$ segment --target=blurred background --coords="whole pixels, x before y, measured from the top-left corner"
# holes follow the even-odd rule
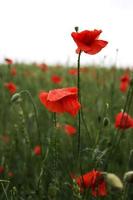
[[[71,36],[71,32],[73,32],[75,26],[79,26],[79,31],[86,30],[100,29],[104,32],[100,36],[100,38],[109,42],[108,46],[99,53],[93,56],[84,55],[83,53],[81,63],[84,64],[90,64],[88,63],[99,64],[109,66],[115,64],[118,66],[127,67],[132,67],[133,63],[133,53],[132,49],[133,43],[133,29],[132,25],[133,13],[132,11],[133,7],[133,0],[92,0],[94,1],[84,0],[80,1],[76,0],[67,1],[61,0],[0,0],[0,62],[1,64],[6,56],[18,62],[45,62],[49,64],[54,64],[58,63],[68,65],[76,64],[77,56],[75,53],[76,46]],[[118,49],[118,56],[117,54]]]

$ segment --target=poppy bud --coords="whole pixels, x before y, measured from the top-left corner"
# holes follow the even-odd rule
[[[100,124],[101,120],[101,116],[98,116],[98,121]]]
[[[106,180],[108,184],[115,188],[122,190],[123,188],[123,184],[119,177],[112,173],[105,173],[105,180]]]
[[[75,28],[76,33],[77,31],[78,33],[79,28],[77,25]]]
[[[123,178],[125,182],[132,183],[133,183],[133,171],[129,171],[124,174],[124,178]]]
[[[20,109],[18,113],[20,117],[23,117],[23,111],[21,110]]]
[[[12,95],[11,100],[12,104],[14,102],[20,102],[20,94],[18,93],[16,93]]]
[[[108,126],[110,122],[109,118],[105,117],[103,120],[103,123],[104,127]]]

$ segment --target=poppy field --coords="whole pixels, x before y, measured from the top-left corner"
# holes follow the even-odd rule
[[[133,200],[133,194],[133,102],[133,88],[132,71],[128,68],[116,68],[115,65],[109,68],[102,66],[82,65],[82,53],[86,53],[88,57],[98,53],[102,53],[102,50],[109,42],[99,39],[102,30],[86,31],[78,32],[77,26],[71,35],[77,46],[77,66],[64,66],[60,65],[50,66],[46,63],[20,64],[16,63],[9,58],[5,58],[3,64],[0,64],[0,163],[0,200],[6,200],[92,200],[96,199],[100,200],[104,199],[109,200]]]

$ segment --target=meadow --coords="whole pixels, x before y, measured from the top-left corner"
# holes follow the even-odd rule
[[[80,111],[73,116],[70,112],[51,112],[41,101],[39,96],[41,92],[47,93],[48,91],[60,88],[69,88],[77,87],[77,82],[78,72],[76,66],[63,66],[59,65],[53,66],[49,66],[45,63],[39,64],[34,63],[30,65],[14,63],[7,59],[5,63],[0,65],[0,164],[0,199],[4,200],[90,200],[98,199],[117,200],[133,200],[133,194],[132,190],[133,178],[133,138],[132,134],[133,122],[132,116],[133,110],[133,105],[132,101],[133,93],[132,75],[130,69],[117,69],[114,65],[110,68],[99,66],[80,66]]]

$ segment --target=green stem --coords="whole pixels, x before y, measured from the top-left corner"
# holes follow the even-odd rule
[[[77,83],[78,93],[78,100],[81,104],[80,88],[80,62],[81,50],[78,55],[77,69],[78,69]],[[78,118],[78,157],[80,154],[80,149],[81,143],[80,145],[81,142],[80,140],[81,136],[81,132],[80,134],[81,128],[81,112],[79,109]]]
[[[36,125],[37,125],[38,135],[40,145],[42,146],[41,141],[41,135],[39,126],[38,115],[37,109],[31,94],[28,90],[22,90],[20,93],[20,95],[24,93],[26,93],[29,97],[33,106],[34,110]]]
[[[56,113],[53,113],[53,122],[56,129],[57,121]]]
[[[128,185],[129,184],[125,183],[124,188],[122,199],[123,200],[127,200],[127,197],[128,193],[127,195],[128,191]]]
[[[37,183],[37,187],[36,192],[38,193],[39,192],[40,182],[41,184],[41,179],[44,173],[45,167],[45,165],[44,165],[49,153],[49,146],[48,149],[46,151],[45,157],[43,158],[41,166],[41,170],[39,175]]]
[[[6,187],[7,188],[5,188],[3,183],[1,182],[2,187],[5,197],[6,200],[9,200],[7,193],[8,188],[9,186],[9,182]]]
[[[88,138],[90,142],[90,146],[91,145],[91,141],[92,141],[91,135],[88,127],[86,121],[85,115],[84,115],[82,107],[81,107],[80,111],[81,109],[81,115],[83,123],[87,133],[88,133]],[[83,104],[81,102],[83,101],[80,101],[81,105]]]

